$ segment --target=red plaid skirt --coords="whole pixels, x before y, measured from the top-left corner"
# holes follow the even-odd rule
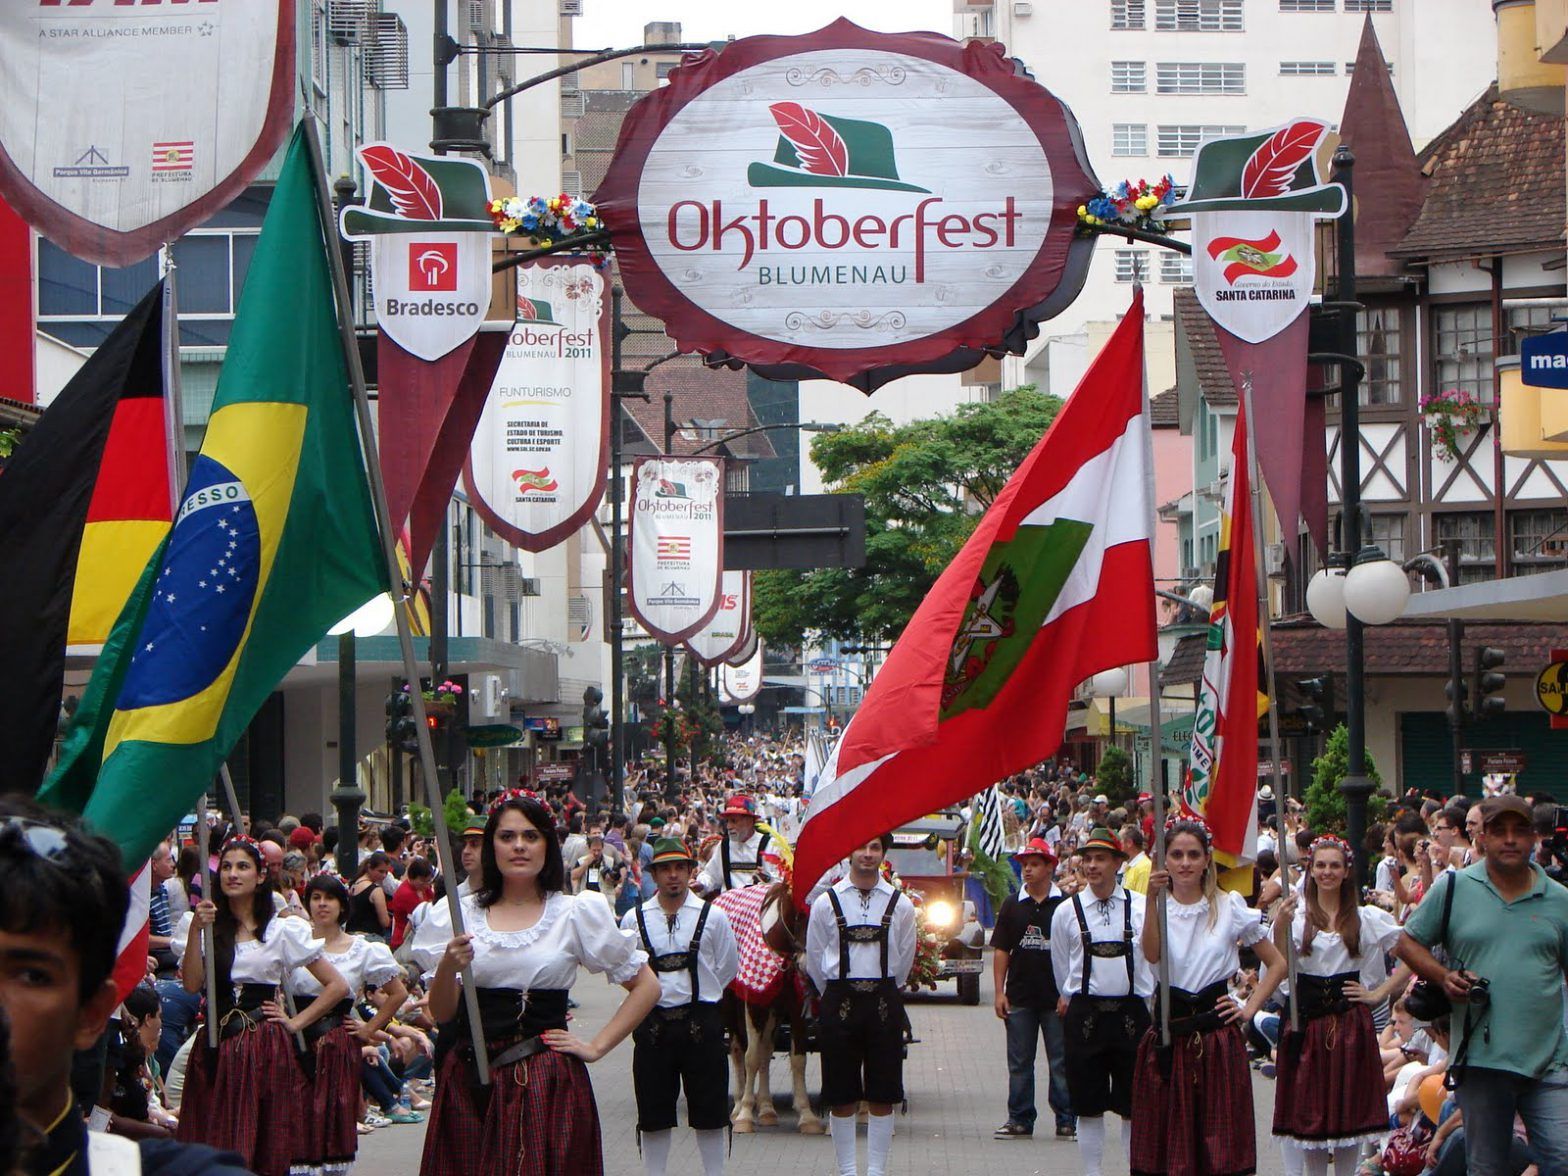
[[[1158,1026],[1148,1031],[1139,1046],[1133,1091],[1130,1169],[1135,1176],[1248,1176],[1256,1171],[1256,1145],[1251,1082],[1244,1037],[1236,1026],[1173,1038],[1168,1076],[1161,1072]]]
[[[1286,1018],[1279,1043],[1273,1134],[1294,1139],[1306,1146],[1340,1146],[1379,1136],[1387,1130],[1387,1108],[1381,1061],[1369,1008],[1358,1003],[1344,1012],[1308,1020],[1300,1033],[1293,1032]]]
[[[357,1131],[362,1089],[360,1044],[346,1025],[338,1025],[314,1043],[315,1065],[310,1131],[302,1162],[311,1166],[344,1165],[352,1163],[356,1156],[359,1136]]]
[[[205,1025],[198,1025],[199,1039],[190,1052],[176,1137],[181,1142],[194,1142],[237,1153],[256,1176],[287,1176],[291,1165],[302,1161],[300,1154],[312,1129],[312,1111],[308,1080],[298,1060],[294,1038],[277,1022],[265,1022],[220,1042],[215,1061],[206,1046]]]
[[[489,1088],[478,1087],[464,1048],[448,1052],[438,1073],[420,1170],[421,1176],[471,1176],[475,1173],[496,1173],[508,1176],[602,1176],[603,1167],[598,1113],[586,1065],[580,1059],[548,1049],[492,1073]]]

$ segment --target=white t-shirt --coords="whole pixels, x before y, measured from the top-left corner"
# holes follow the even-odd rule
[[[260,940],[236,941],[230,976],[233,984],[280,984],[293,969],[307,967],[323,955],[323,942],[313,938],[310,924],[300,919],[276,916],[268,921]],[[189,912],[180,919],[171,940],[171,948],[178,962],[183,960],[194,916]]]
[[[1214,925],[1209,924],[1210,906],[1206,899],[1188,905],[1176,901],[1173,893],[1168,900],[1165,950],[1169,952],[1171,986],[1194,994],[1211,985],[1231,979],[1239,969],[1239,947],[1251,946],[1265,937],[1266,930],[1257,911],[1247,907],[1240,894],[1221,890],[1215,895],[1216,915]]]
[[[346,950],[337,953],[325,950],[323,940],[314,941],[323,945],[323,958],[336,969],[347,985],[352,996],[357,997],[368,986],[378,987],[403,975],[386,944],[356,935],[350,935],[350,944]],[[301,968],[290,974],[289,990],[297,996],[313,999],[321,992],[322,986],[309,971]]]

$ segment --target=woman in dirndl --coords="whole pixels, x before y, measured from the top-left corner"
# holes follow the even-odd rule
[[[1210,830],[1198,819],[1179,819],[1167,826],[1165,868],[1151,872],[1148,892],[1151,902],[1168,889],[1165,919],[1149,914],[1144,923],[1141,946],[1152,965],[1167,957],[1170,992],[1170,1046],[1163,1046],[1158,1022],[1146,1033],[1139,1047],[1133,1089],[1130,1167],[1135,1176],[1248,1176],[1257,1170],[1251,1078],[1243,1029],[1284,977],[1285,961],[1268,939],[1258,913],[1248,908],[1238,893],[1219,891]],[[1244,1007],[1228,991],[1240,967],[1239,948],[1253,948],[1267,970]]]
[[[208,1048],[206,1023],[199,1024],[185,1077],[177,1138],[238,1153],[256,1176],[286,1176],[298,1158],[310,1117],[309,1082],[298,1055],[295,1035],[328,1014],[349,991],[304,920],[275,915],[272,890],[258,843],[242,835],[226,841],[219,856],[216,903],[204,900],[183,917],[171,941],[187,992],[203,992],[208,963],[199,945],[203,928],[213,926],[217,1009],[205,1009],[203,1016],[218,1021],[220,1042],[215,1052]],[[279,988],[294,968],[306,968],[321,986],[321,995],[291,1018],[280,1003]]]
[[[1283,946],[1287,933],[1299,945],[1295,984],[1301,1030],[1293,1030],[1286,1017],[1279,1045],[1273,1131],[1285,1149],[1300,1151],[1301,1167],[1287,1161],[1286,1168],[1324,1176],[1331,1158],[1338,1176],[1355,1172],[1362,1143],[1377,1138],[1388,1129],[1385,1086],[1371,1008],[1378,999],[1367,982],[1382,973],[1383,956],[1397,940],[1401,929],[1392,916],[1378,907],[1359,904],[1352,849],[1338,837],[1324,836],[1312,842],[1301,902],[1291,891],[1275,914],[1275,940]]]
[[[444,1026],[438,1048],[438,1071],[421,1166],[422,1176],[470,1176],[474,1172],[529,1176],[598,1176],[603,1170],[598,1114],[586,1064],[605,1056],[641,1022],[660,997],[660,985],[632,937],[621,932],[601,894],[564,894],[565,870],[551,812],[534,794],[514,789],[491,807],[482,842],[480,876],[475,892],[461,898],[463,933],[454,935],[448,905],[436,902],[416,933],[412,953],[418,965],[433,974],[429,988],[429,1014]],[[580,966],[605,975],[628,991],[612,1019],[589,1041],[567,1031],[567,998]],[[468,1015],[458,973],[471,967],[491,1070],[489,1087],[478,1085]]]
[[[313,1111],[301,1156],[296,1158],[296,1168],[340,1176],[352,1167],[357,1151],[362,1090],[362,1047],[373,1044],[408,996],[403,974],[386,944],[344,931],[350,908],[349,890],[338,877],[324,874],[312,878],[305,888],[304,897],[316,941],[323,946],[323,957],[334,967],[345,983],[350,994],[303,1032],[313,1059],[311,1082]],[[316,999],[322,985],[307,969],[299,968],[290,975],[290,990],[300,1003]],[[367,1024],[352,1017],[354,1001],[374,989],[377,1013]]]

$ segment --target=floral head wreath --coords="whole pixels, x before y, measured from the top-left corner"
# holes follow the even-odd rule
[[[250,849],[258,856],[262,856],[259,843],[248,835],[241,833],[236,833],[227,838],[223,844],[221,852],[227,852],[231,847],[240,846]]]
[[[1186,826],[1185,832],[1196,832],[1205,850],[1212,849],[1213,834],[1211,829],[1203,819],[1197,815],[1183,812],[1175,812],[1166,820],[1165,833],[1167,842],[1179,826]]]
[[[514,801],[529,800],[542,803],[541,798],[534,791],[521,788],[513,788],[504,792],[492,802],[487,811],[487,816],[493,816],[506,804]]]
[[[1349,843],[1334,834],[1324,834],[1311,842],[1308,852],[1309,861],[1322,848],[1331,848],[1339,850],[1343,855],[1348,866],[1354,863],[1354,853]]]

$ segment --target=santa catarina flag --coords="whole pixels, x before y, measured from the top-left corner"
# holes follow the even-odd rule
[[[1213,832],[1215,854],[1222,864],[1233,867],[1255,861],[1257,844],[1258,718],[1268,699],[1260,693],[1258,588],[1247,435],[1248,423],[1243,405],[1237,415],[1221,522],[1221,532],[1202,680],[1191,745],[1191,767],[1181,790],[1181,806],[1188,811],[1202,816]]]
[[[82,812],[89,825],[118,842],[128,861],[141,861],[206,788],[251,718],[293,665],[336,623],[386,587],[386,568],[376,528],[338,331],[326,247],[315,201],[315,175],[305,135],[296,130],[271,201],[241,299],[201,452],[193,462],[175,522],[109,637],[42,800]]]
[[[0,761],[0,792],[33,793],[43,777],[57,727],[67,643],[101,643],[145,563],[169,526],[171,507],[165,440],[163,286],[160,282],[135,306],[58,395],[0,474],[0,551],[4,551],[4,608],[0,613],[0,713],[6,714],[7,749]],[[100,630],[89,625],[107,614]]]
[[[1149,428],[1143,389],[1143,306],[1141,293],[1041,442],[1029,454],[914,614],[824,767],[796,848],[796,894],[801,898],[835,861],[871,837],[977,792],[1053,754],[1062,741],[1069,698],[1077,685],[1101,670],[1151,660],[1157,655],[1148,474]]]

